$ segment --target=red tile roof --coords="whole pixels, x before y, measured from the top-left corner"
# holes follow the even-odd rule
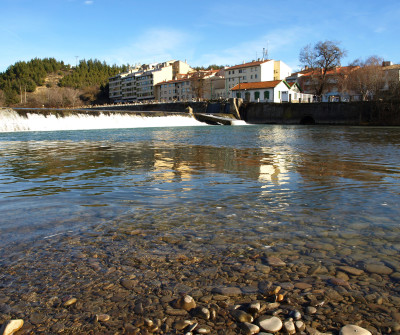
[[[242,68],[254,66],[257,66],[263,63],[271,61],[269,60],[263,60],[261,61],[255,61],[242,64],[233,66],[226,69],[224,70],[232,70]]]
[[[327,75],[330,75],[340,73],[347,73],[357,68],[356,66],[344,66],[342,67],[338,67],[327,71]],[[302,73],[304,77],[305,76],[309,76],[315,73],[320,73],[319,71],[315,71],[311,69],[307,70],[305,70],[297,73]]]
[[[287,84],[285,81],[281,80],[277,80],[273,81],[267,81],[259,82],[243,83],[239,84],[232,88],[232,92],[234,90],[243,90],[260,89],[273,88],[275,87],[282,82],[284,82],[287,86]],[[240,89],[239,87],[240,85]]]

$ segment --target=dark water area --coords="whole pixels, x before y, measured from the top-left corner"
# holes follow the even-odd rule
[[[320,280],[326,280],[325,276],[337,276],[337,266],[349,266],[365,271],[365,278],[347,277],[364,296],[376,294],[377,288],[368,284],[368,276],[376,279],[388,304],[395,307],[399,305],[400,255],[400,129],[387,127],[325,127],[260,125],[227,127],[220,126],[42,132],[0,133],[0,266],[6,270],[1,277],[3,293],[18,282],[29,288],[42,279],[38,269],[31,278],[19,263],[29,264],[55,278],[51,283],[57,287],[59,266],[77,265],[84,259],[99,259],[95,263],[106,272],[113,266],[123,272],[124,268],[111,263],[109,256],[135,249],[135,257],[173,257],[177,255],[212,257],[242,263],[261,256],[270,253],[292,264],[292,270],[306,266],[299,279],[306,278],[307,271],[317,265],[322,268]],[[389,322],[385,319],[369,324],[379,330]],[[173,279],[164,279],[173,286]],[[295,282],[298,277],[285,279]],[[369,265],[377,265],[381,272]]]

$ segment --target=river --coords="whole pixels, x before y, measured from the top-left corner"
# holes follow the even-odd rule
[[[245,126],[218,126],[14,132],[0,132],[0,265],[7,270],[3,276],[3,292],[20,281],[25,287],[36,286],[18,264],[27,262],[43,269],[47,281],[59,271],[53,264],[72,262],[77,253],[98,254],[102,260],[117,250],[126,251],[125,238],[132,236],[148,243],[137,248],[136,257],[184,254],[218,258],[222,254],[240,262],[247,253],[255,257],[270,252],[286,262],[311,268],[313,263],[326,269],[330,275],[335,276],[332,266],[350,266],[380,276],[387,287],[383,296],[393,306],[389,296],[400,294],[395,288],[400,275],[400,129],[387,127],[351,127],[249,125]],[[373,294],[358,279],[347,274],[343,279],[356,284],[363,295]],[[373,329],[384,329],[382,323],[369,321]],[[371,268],[370,263],[385,269],[382,273]],[[55,279],[50,285],[61,285]],[[40,282],[40,274],[36,274],[36,280]],[[99,268],[106,266],[99,261]]]

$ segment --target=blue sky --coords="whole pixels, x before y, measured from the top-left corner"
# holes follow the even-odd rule
[[[252,0],[247,1],[227,0],[176,1],[98,0],[0,0],[0,73],[17,61],[38,58],[52,57],[74,66],[77,59],[98,59],[114,65],[158,62],[174,59],[187,60],[190,65],[199,66],[212,64],[233,65],[261,57],[263,49],[268,47],[268,58],[283,61],[295,70],[299,68],[299,51],[305,45],[327,40],[339,41],[341,46],[347,50],[347,55],[341,64],[346,65],[354,59],[377,55],[396,63],[400,63],[400,0],[377,1],[373,0],[300,1]]]

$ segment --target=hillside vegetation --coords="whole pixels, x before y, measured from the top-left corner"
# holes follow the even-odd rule
[[[81,60],[78,66],[72,67],[52,58],[38,59],[36,58],[28,62],[18,62],[8,68],[4,73],[0,73],[0,106],[41,107],[66,107],[86,104],[103,103],[108,102],[108,78],[116,74],[127,70],[128,65],[120,66],[115,65],[111,66],[97,60]]]

